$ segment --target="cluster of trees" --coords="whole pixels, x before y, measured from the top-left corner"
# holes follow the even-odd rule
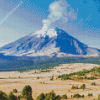
[[[0,100],[17,100],[17,97],[15,95],[14,96],[12,92],[8,94],[10,95],[7,96],[7,94],[1,91],[0,92]]]
[[[31,86],[27,85],[23,88],[22,93],[23,94],[19,96],[15,96],[13,93],[17,93],[18,92],[17,89],[14,89],[12,94],[12,92],[8,93],[10,94],[8,95],[5,93],[1,91],[0,92],[0,100],[20,100],[22,98],[26,100],[33,100],[32,95],[32,90]]]
[[[31,86],[27,85],[22,89],[22,94],[19,96],[15,96],[12,92],[8,93],[10,94],[8,95],[5,93],[1,91],[0,92],[0,100],[33,100],[32,95],[32,90]],[[37,97],[37,100],[56,100],[67,99],[67,95],[65,94],[61,96],[60,95],[56,95],[56,93],[52,90],[51,92],[47,93],[46,94],[42,93]],[[84,96],[85,95],[75,94],[70,96],[73,98],[83,98]],[[82,84],[80,88],[84,90],[86,87],[86,86],[84,83],[83,86]],[[88,93],[87,97],[88,95],[89,97],[94,95],[92,93]],[[17,89],[14,89],[13,92],[16,93],[18,92]],[[98,100],[100,100],[100,94],[97,99]],[[78,88],[76,85],[76,87],[74,86],[71,87]]]
[[[42,93],[37,97],[37,100],[60,100],[60,96],[55,94],[54,90],[53,92],[52,90],[51,92],[46,94]]]
[[[76,79],[80,80],[84,79],[93,80],[98,78],[95,76],[87,77],[86,74],[93,72],[95,73],[96,71],[96,75],[98,72],[100,75],[100,67],[96,68],[94,68],[90,70],[85,70],[81,71],[68,74],[60,75],[57,77],[62,79],[60,80],[74,80],[75,76],[74,78],[72,77],[76,75],[77,76]]]
[[[100,57],[86,57],[88,58],[80,57],[69,57],[55,58],[57,57],[53,58],[43,57],[44,58],[38,57],[17,57],[17,58],[15,57],[9,60],[5,60],[7,59],[0,60],[0,64],[3,66],[0,67],[0,71],[23,71],[37,69],[46,69],[51,68],[55,66],[58,66],[59,64],[72,63],[87,63],[100,64],[100,60],[99,62]],[[11,58],[10,56],[9,58]],[[43,59],[45,60],[42,60]]]

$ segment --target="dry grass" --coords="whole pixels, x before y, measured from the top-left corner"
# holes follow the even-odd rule
[[[33,91],[32,94],[32,95],[35,100],[37,96],[41,93],[47,93],[51,91],[52,89],[58,95],[68,94],[67,95],[68,99],[66,100],[93,100],[93,98],[97,98],[100,93],[100,87],[99,82],[100,84],[100,79],[92,80],[68,80],[64,81],[56,78],[58,77],[56,76],[63,74],[68,74],[72,72],[82,71],[84,69],[91,69],[95,67],[99,67],[99,65],[92,64],[88,64],[76,63],[74,64],[64,64],[54,68],[49,72],[39,73],[41,72],[37,70],[35,74],[35,70],[34,70],[27,72],[20,73],[18,72],[0,72],[0,77],[3,78],[7,78],[5,79],[0,79],[0,89],[8,94],[14,89],[16,88],[18,91],[19,92],[14,95],[20,95],[21,93],[21,91],[25,85],[29,85],[31,86]],[[79,89],[71,89],[72,85],[76,85],[80,87],[82,84],[86,84],[86,88],[85,90]],[[77,94],[75,93],[84,94],[85,96],[85,98],[71,98],[71,95]],[[93,97],[87,97],[88,93],[92,93],[93,95]],[[50,77],[53,75],[54,76],[54,80],[52,81],[50,81]],[[99,85],[94,86],[90,84],[94,82]],[[36,78],[39,77],[39,79]]]

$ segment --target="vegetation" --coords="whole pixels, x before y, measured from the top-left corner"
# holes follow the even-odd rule
[[[51,82],[54,78],[54,77],[53,75],[50,79]]]
[[[93,85],[95,86],[97,84],[94,82],[90,84]]]
[[[18,92],[17,89],[13,89],[13,93],[17,93]]]
[[[36,78],[39,79],[39,77]]]
[[[22,93],[22,95],[16,96],[15,96],[11,91],[8,96],[6,95],[7,94],[1,91],[0,92],[0,100],[33,100],[32,97],[32,90],[31,86],[27,85],[23,88]],[[42,93],[37,97],[37,100],[54,100],[67,99],[67,95],[65,94],[61,96],[54,94],[56,93],[52,90],[51,92],[47,93],[46,94]],[[76,98],[83,98],[84,96],[85,95],[75,94],[73,95],[71,95],[71,97]],[[87,88],[86,87],[84,83],[81,87],[83,89]],[[92,93],[88,93],[89,98],[90,97],[94,95]],[[100,100],[100,94],[97,99],[98,100]],[[75,88],[76,87],[78,86],[71,86]],[[15,88],[14,90],[16,90]],[[94,98],[93,100],[95,100]]]
[[[79,89],[78,86],[75,86],[73,84],[71,89]]]
[[[37,100],[44,100],[45,98],[45,97],[44,93],[41,93],[37,98]]]
[[[59,64],[72,63],[88,63],[99,64],[100,66],[100,60],[99,62],[100,57],[86,57],[88,58],[82,57],[64,57],[58,58],[54,57],[56,58],[41,57],[16,57],[10,56],[12,57],[2,55],[1,53],[0,55],[0,66],[1,64],[0,69],[0,71],[19,71],[21,72],[29,70],[38,69],[44,69],[53,68],[54,66],[58,66]],[[3,56],[5,59],[2,60]],[[43,59],[45,60],[40,60]],[[99,71],[100,73],[100,70]]]
[[[53,92],[52,90],[51,92],[46,94],[42,93],[37,97],[37,100],[60,100],[60,96],[55,94],[54,90]]]
[[[90,96],[94,96],[93,95],[92,93],[88,93],[89,98]]]
[[[100,67],[96,68],[94,68],[90,70],[85,70],[81,71],[68,74],[60,75],[57,77],[62,79],[60,80],[77,80],[75,79],[80,80],[84,80],[82,79],[87,80],[93,80],[98,79],[99,76],[100,78]],[[90,72],[91,76],[89,77],[86,75],[89,74]],[[93,74],[94,75],[92,75],[92,74]],[[97,76],[97,74],[98,74],[98,75]]]
[[[0,92],[0,100],[7,100],[7,96],[6,93],[5,93],[1,91]]]
[[[13,92],[11,92],[8,97],[8,100],[17,100],[17,97],[16,96],[11,93]]]
[[[74,98],[78,98],[82,97],[83,99],[84,95],[76,94],[73,95]]]
[[[61,96],[61,99],[67,99],[67,95],[65,94]]]
[[[84,90],[86,89],[86,85],[84,83],[83,86],[82,84],[80,88]]]
[[[22,95],[16,96],[11,92],[10,92],[8,96],[6,95],[7,94],[1,91],[0,92],[0,100],[22,100],[20,99],[27,100],[33,100],[32,97],[32,88],[28,85],[27,85],[23,88],[22,93]],[[14,89],[13,92],[16,93],[17,91],[17,89]],[[41,100],[43,99],[38,99]]]
[[[49,93],[45,94],[45,99],[43,100],[60,100],[60,96],[58,95],[56,96],[55,92],[53,90]]]
[[[27,85],[23,88],[22,92],[22,96],[27,100],[33,100],[32,97],[32,90],[31,86]]]
[[[97,99],[98,100],[100,100],[100,94]]]

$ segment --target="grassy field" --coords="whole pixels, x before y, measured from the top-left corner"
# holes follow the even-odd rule
[[[65,94],[67,95],[67,99],[60,99],[63,100],[90,100],[97,99],[99,94],[100,94],[100,76],[99,69],[100,69],[98,64],[76,63],[72,63],[70,64],[62,64],[56,67],[56,65],[54,68],[50,69],[37,70],[33,70],[25,72],[5,72],[0,72],[0,90],[8,94],[14,89],[17,89],[18,91],[18,93],[14,93],[14,95],[21,95],[22,90],[24,86],[29,85],[32,87],[32,97],[36,100],[37,96],[38,96],[42,93],[48,93],[53,90],[56,94],[61,96]],[[74,96],[75,94],[84,95],[84,97],[77,98],[77,95],[76,98]],[[84,89],[80,87],[84,84],[86,85],[85,89]],[[67,74],[68,78],[67,79],[63,77],[66,77]],[[91,77],[95,77],[93,78],[91,80]],[[92,93],[92,97],[91,95]],[[72,88],[73,87],[75,88]]]

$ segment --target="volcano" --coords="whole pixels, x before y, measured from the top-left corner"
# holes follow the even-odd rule
[[[6,55],[17,56],[40,56],[57,57],[74,56],[96,56],[100,55],[100,50],[95,48],[90,47],[83,43],[81,43],[81,42],[70,35],[63,30],[58,28],[54,28],[56,29],[50,29],[46,31],[41,31],[43,30],[37,31],[28,35],[17,40],[16,41],[6,45],[0,48],[0,53],[2,53]]]

